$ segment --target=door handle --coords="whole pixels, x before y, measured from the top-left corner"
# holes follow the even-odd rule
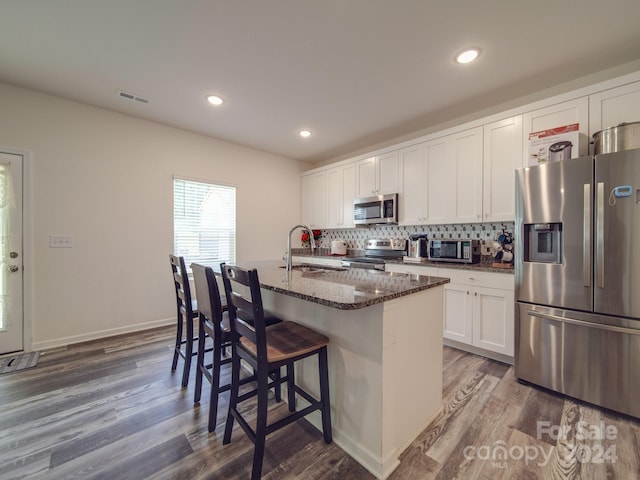
[[[8,268],[10,272],[14,273],[18,271],[19,271],[19,267],[15,265],[12,265]]]
[[[590,184],[584,184],[583,233],[583,282],[584,286],[589,287],[591,286],[591,273],[592,269],[591,252],[591,237],[592,233],[591,228],[591,215],[592,217],[591,208],[592,201],[591,194],[591,188]]]
[[[597,241],[596,249],[597,253],[596,258],[597,282],[597,287],[601,288],[605,288],[604,255],[605,242],[604,233],[604,217],[605,213],[604,198],[604,183],[600,182],[597,186],[596,225],[597,232],[596,237],[596,243]]]

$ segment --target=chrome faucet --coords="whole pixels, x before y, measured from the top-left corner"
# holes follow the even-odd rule
[[[288,236],[286,266],[287,279],[290,280],[290,276],[292,268],[292,264],[291,243],[292,234],[297,228],[306,229],[309,235],[311,249],[312,255],[315,248],[314,244],[314,240],[313,231],[309,227],[304,225],[298,224],[291,228],[288,234]]]

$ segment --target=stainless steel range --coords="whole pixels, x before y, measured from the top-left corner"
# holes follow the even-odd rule
[[[640,418],[640,260],[640,149],[531,166],[517,172],[516,221],[517,240],[515,269],[516,283],[516,327],[515,372],[518,378],[610,409]]]
[[[407,253],[407,247],[406,240],[402,239],[368,239],[365,245],[365,255],[357,257],[346,257],[342,259],[342,266],[353,268],[358,268],[373,269],[385,271],[385,260],[394,259],[402,259]]]

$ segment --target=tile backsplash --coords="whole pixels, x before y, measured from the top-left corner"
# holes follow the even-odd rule
[[[323,229],[319,247],[330,248],[331,240],[340,239],[346,241],[348,249],[364,250],[365,241],[370,238],[402,238],[407,239],[411,234],[424,233],[431,239],[444,239],[448,238],[459,239],[477,239],[482,241],[482,255],[489,254],[489,244],[498,237],[501,233],[506,232],[513,234],[514,228],[514,222],[499,222],[495,223],[460,224],[409,226],[394,225],[390,226],[377,226],[366,228],[338,229]]]

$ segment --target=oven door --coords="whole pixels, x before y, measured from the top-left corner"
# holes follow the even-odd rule
[[[460,249],[461,243],[456,241],[434,240],[429,241],[428,258],[435,261],[444,260],[454,261],[460,259],[462,256]]]

